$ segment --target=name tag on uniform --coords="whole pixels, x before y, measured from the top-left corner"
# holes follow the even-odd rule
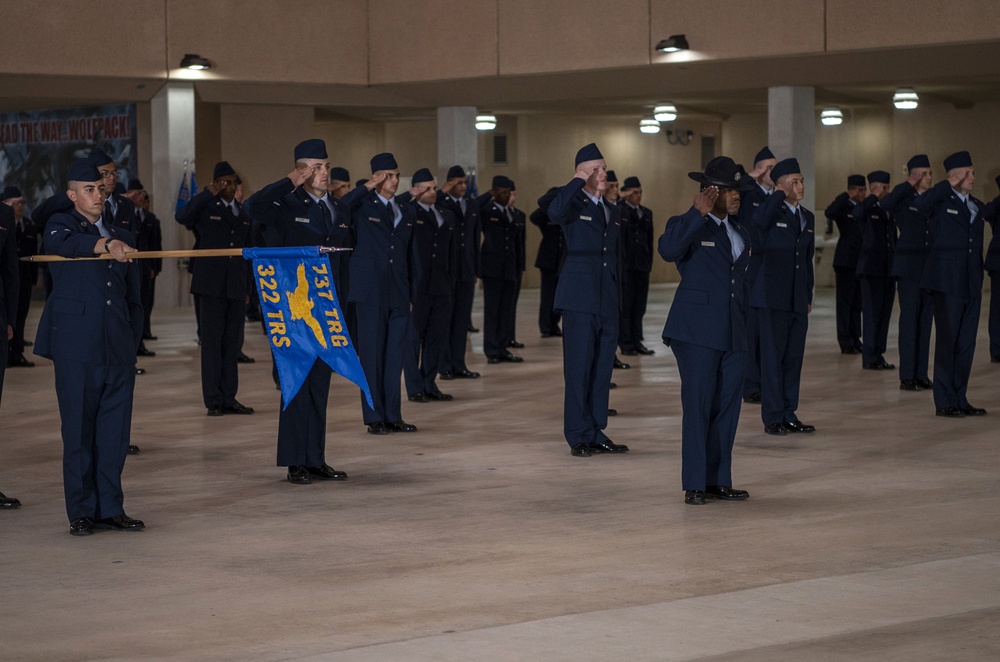
[[[759,204],[761,203],[755,202],[751,204],[753,205],[751,206],[755,207],[759,207]]]
[[[870,219],[873,220],[878,220],[878,216],[876,215],[870,215]]]
[[[222,220],[222,217],[220,216],[210,216],[210,220]]]
[[[915,207],[910,206],[909,209],[909,210],[914,212],[918,212],[919,210]]]
[[[424,224],[424,221],[418,220],[415,222],[418,224]]]
[[[715,247],[715,244],[716,245],[714,241],[702,241],[701,244],[702,247]]]
[[[592,217],[588,216],[585,216],[581,215],[579,219],[588,221],[592,220]]]
[[[959,214],[958,210],[948,208],[947,211],[950,214],[958,215]]]
[[[776,225],[778,227],[787,228],[789,224],[785,223],[777,222]]]
[[[381,219],[376,217],[368,217],[368,220],[372,222],[380,222]]]
[[[309,223],[311,219],[300,217],[296,217],[295,220],[296,222],[305,223]]]
[[[815,231],[811,229],[807,229],[806,231],[812,233]]]

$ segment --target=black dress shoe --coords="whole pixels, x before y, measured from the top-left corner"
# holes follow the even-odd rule
[[[495,357],[489,357],[487,362],[489,363],[487,364],[497,364],[501,363],[502,359],[497,356],[493,356]]]
[[[613,408],[609,408],[608,411],[608,415],[609,417],[618,415],[618,411],[617,410]]]
[[[522,357],[515,355],[508,351],[504,351],[500,356],[501,361],[516,363],[524,362]]]
[[[795,421],[783,423],[786,430],[793,433],[810,433],[815,432],[816,428],[812,425],[806,424],[796,419]]]
[[[254,409],[243,405],[237,402],[233,403],[235,404],[223,408],[224,414],[246,415],[250,415],[254,413]]]
[[[581,443],[576,445],[571,448],[571,455],[575,457],[591,457],[592,454],[589,445],[586,443]]]
[[[860,353],[859,349],[852,347],[847,348],[841,348],[841,353],[845,355],[856,355]]]
[[[970,405],[959,409],[967,416],[983,416],[987,414],[986,410],[982,408],[978,408]]]
[[[915,380],[901,380],[900,385],[900,390],[909,391],[918,391],[922,390]]]
[[[706,495],[704,491],[694,490],[686,490],[684,500],[685,504],[694,505],[706,505]]]
[[[785,427],[782,423],[774,423],[766,426],[764,431],[768,434],[778,436],[783,436],[787,434],[787,431]]]
[[[378,435],[386,435],[390,433],[385,423],[380,421],[378,421],[373,423],[369,424],[367,430],[369,434]]]
[[[998,356],[992,356],[991,358],[991,362],[994,363],[1000,363],[1000,355],[996,355]],[[26,345],[28,344],[26,343],[25,343]]]
[[[408,396],[408,400],[412,402],[423,403],[427,403],[430,399],[426,393],[420,392]]]
[[[621,350],[621,354],[625,356],[638,356],[639,352],[636,350],[629,349],[631,350]]]
[[[627,453],[629,450],[628,446],[623,444],[616,444],[610,440],[600,441],[589,443],[589,449],[592,454],[613,453]]]
[[[13,497],[9,497],[0,492],[0,509],[15,509],[20,507],[21,503],[18,499]]]
[[[84,536],[91,535],[93,532],[94,523],[92,519],[88,517],[84,517],[72,521],[70,525],[70,534],[76,536]]]
[[[479,329],[471,325],[468,328],[468,332],[471,333],[479,333],[480,331]]]
[[[348,476],[345,472],[336,470],[325,464],[318,467],[306,467],[307,475],[311,478],[321,480],[340,481],[347,480]]]
[[[614,382],[610,382],[609,388],[612,389],[618,388],[618,385]]]
[[[222,407],[210,407],[207,411],[207,416],[214,417],[219,417],[223,416],[225,412]]]
[[[749,498],[749,493],[744,490],[734,489],[727,486],[707,486],[705,492],[706,497],[724,500],[744,500]]]
[[[864,363],[863,361],[862,368],[864,370],[881,370],[880,364],[876,361],[872,362]]]
[[[35,366],[34,362],[28,361],[22,352],[17,354],[11,354],[7,362],[8,367],[33,367]]]
[[[255,363],[255,359],[249,356],[242,352],[240,352],[237,359],[238,363],[247,364]]]
[[[429,392],[425,395],[429,400],[444,401],[449,401],[453,400],[453,396],[449,394],[443,393],[439,391],[435,392]]]
[[[137,375],[141,375],[146,374],[146,370],[142,368],[136,366],[135,370],[135,374]]]
[[[956,418],[964,418],[965,414],[961,408],[957,407],[946,407],[948,408],[936,409],[936,415],[938,416]]]
[[[560,337],[564,336],[560,329],[556,328],[558,329],[553,329],[551,332],[551,336],[554,337]]]
[[[143,334],[142,339],[143,340],[148,340],[153,341],[158,340],[158,337],[154,335],[150,334]]]
[[[896,366],[887,362],[883,357],[879,357],[878,362],[878,368],[884,370],[895,370]]]
[[[385,425],[389,432],[417,432],[417,427],[411,424],[409,424],[403,421],[398,421],[394,422],[387,422]]]
[[[446,380],[451,380],[455,379],[455,374],[450,371],[446,371],[444,372],[440,372],[438,375],[441,379]]]
[[[929,389],[933,388],[933,382],[928,379],[919,379],[915,380],[917,385],[922,389]]]
[[[472,371],[465,369],[454,373],[454,378],[467,379],[476,379],[480,377],[480,373]]]
[[[655,352],[640,343],[636,347],[637,352],[642,355],[654,355]]]
[[[616,355],[614,363],[614,369],[628,369],[632,366],[619,360]]]
[[[140,449],[137,445],[131,444],[128,447],[127,454],[130,455],[136,455],[140,453],[141,451]]]
[[[289,483],[302,485],[311,483],[311,477],[308,469],[303,466],[289,466],[287,474],[287,480]]]
[[[149,350],[143,346],[140,346],[136,352],[137,356],[150,357],[156,356],[156,352]]]
[[[98,520],[93,524],[93,528],[98,529],[104,529],[120,531],[142,531],[145,527],[143,521],[132,518],[124,514],[120,514],[115,516]]]
[[[762,399],[761,393],[759,391],[743,396],[743,402],[750,404],[760,404]]]
[[[515,340],[511,340],[507,346],[510,348],[524,349],[524,344],[519,342]]]
[[[24,340],[23,343],[23,344],[25,347],[29,347],[33,346],[33,342],[28,340]]]

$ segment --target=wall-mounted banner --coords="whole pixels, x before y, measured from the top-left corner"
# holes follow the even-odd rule
[[[69,165],[74,159],[85,157],[94,146],[98,147],[114,158],[119,172],[119,181],[126,183],[137,176],[136,104],[117,104],[113,105],[0,113],[0,183],[18,186],[24,195],[28,213],[41,202],[52,195],[65,190],[65,178]]]
[[[244,258],[251,260],[260,298],[264,321],[278,372],[284,408],[295,397],[317,358],[323,360],[337,373],[359,386],[366,396],[369,406],[373,406],[370,391],[335,293],[333,276],[328,258],[320,253],[320,246],[279,248],[248,248],[243,251]]]

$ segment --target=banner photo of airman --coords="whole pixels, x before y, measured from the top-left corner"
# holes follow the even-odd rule
[[[284,409],[297,394],[316,359],[321,359],[337,373],[359,386],[371,406],[371,394],[335,293],[333,277],[327,257],[320,254],[320,246],[279,248],[248,248],[243,251],[244,258],[252,261],[267,334],[278,372]]]

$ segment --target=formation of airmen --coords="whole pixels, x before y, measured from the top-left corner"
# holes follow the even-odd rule
[[[465,363],[475,285],[482,278],[484,351],[488,364],[522,363],[515,334],[517,301],[526,264],[526,214],[516,207],[515,182],[498,175],[483,196],[471,197],[464,168],[453,165],[441,186],[427,167],[413,173],[410,190],[399,193],[400,171],[392,153],[372,156],[370,177],[351,185],[348,170],[331,165],[324,141],[312,138],[294,146],[292,172],[244,200],[241,179],[228,161],[216,164],[211,183],[176,212],[176,221],[195,232],[198,248],[325,245],[353,250],[328,254],[337,294],[372,394],[372,406],[362,397],[362,417],[370,435],[417,432],[402,416],[402,380],[409,402],[449,401],[437,382],[479,378]],[[777,159],[766,146],[755,157],[750,172],[726,156],[689,175],[700,187],[691,209],[669,219],[656,247],[661,258],[676,265],[682,276],[662,336],[676,358],[682,381],[682,481],[686,504],[749,498],[731,483],[732,450],[742,402],[759,404],[766,434],[814,433],[797,415],[799,386],[814,285],[815,216],[800,205],[805,185],[796,158]],[[69,168],[67,190],[36,208],[34,225],[23,213],[23,199],[13,186],[4,190],[0,218],[4,304],[0,313],[11,343],[4,366],[29,367],[23,329],[35,271],[16,257],[38,251],[72,258],[110,253],[114,260],[48,266],[48,291],[34,352],[54,361],[64,445],[64,481],[71,534],[88,535],[97,529],[142,530],[144,523],[125,514],[120,478],[126,455],[139,452],[129,435],[137,356],[152,356],[150,319],[159,262],[128,259],[130,251],[160,249],[160,228],[139,180],[119,191],[114,160],[97,148]],[[884,356],[893,297],[900,291],[900,376],[902,390],[933,388],[937,415],[952,417],[984,415],[965,398],[983,289],[983,221],[996,222],[999,197],[987,205],[971,196],[975,170],[966,151],[945,158],[946,179],[931,187],[930,162],[923,154],[910,159],[908,180],[891,190],[887,171],[848,177],[848,189],[826,209],[841,235],[836,252],[838,339],[845,354],[861,353],[865,370],[893,369]],[[543,275],[537,328],[543,338],[562,337],[565,388],[564,433],[572,457],[629,452],[606,435],[613,368],[629,368],[618,356],[650,355],[642,331],[654,251],[653,213],[643,205],[639,177],[625,177],[622,187],[593,142],[577,152],[573,179],[543,195],[529,218],[543,233],[535,265]],[[236,400],[243,333],[253,282],[241,256],[192,259],[192,285],[199,325],[203,400],[208,416],[252,415],[254,410]],[[317,359],[299,393],[279,415],[276,461],[292,484],[347,480],[347,474],[326,464],[326,416],[331,369]],[[991,358],[1000,362],[1000,305],[992,305]],[[985,267],[1000,286],[1000,246],[994,238]],[[930,320],[938,327],[933,381],[928,373]],[[0,508],[18,507],[19,501],[0,495]]]

